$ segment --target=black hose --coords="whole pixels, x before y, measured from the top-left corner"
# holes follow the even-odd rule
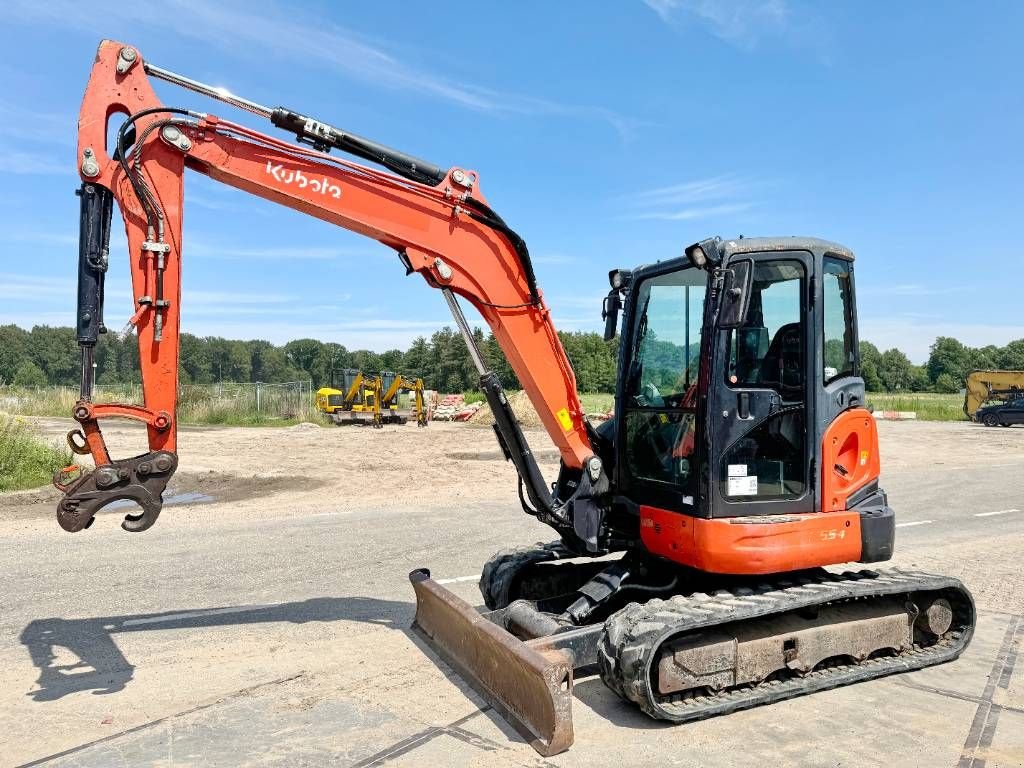
[[[518,257],[526,276],[532,304],[536,305],[539,301],[539,297],[536,278],[528,248],[522,237],[508,226],[500,216],[486,204],[474,198],[467,196],[464,202],[473,210],[468,211],[471,218],[492,228],[504,235],[511,243]]]
[[[155,228],[154,214],[147,205],[147,199],[140,189],[139,184],[130,171],[126,157],[126,147],[124,142],[127,130],[130,126],[134,126],[135,122],[142,117],[152,114],[163,113],[190,115],[194,114],[192,111],[180,108],[160,107],[154,107],[145,109],[130,115],[120,127],[117,136],[115,157],[132,186],[138,200],[146,214],[147,223],[150,228]]]

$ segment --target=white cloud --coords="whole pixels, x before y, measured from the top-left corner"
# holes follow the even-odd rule
[[[663,205],[686,204],[724,198],[733,197],[748,191],[753,184],[732,174],[727,174],[719,176],[685,182],[643,191],[633,195],[629,199],[634,202],[649,205]]]
[[[631,220],[687,221],[710,218],[741,212],[753,208],[753,203],[742,199],[760,186],[757,182],[730,174],[716,176],[683,182],[638,192],[620,200],[628,208],[635,209],[620,217]]]
[[[704,24],[717,38],[744,47],[751,47],[764,35],[784,30],[789,25],[791,14],[784,0],[643,0],[666,24],[676,24],[691,20]]]
[[[292,7],[263,7],[264,13],[257,13],[251,4],[211,3],[204,0],[167,0],[160,4],[104,2],[100,0],[86,5],[68,0],[39,3],[29,0],[15,0],[5,8],[8,18],[93,31],[97,18],[116,20],[128,27],[139,24],[172,32],[251,60],[271,57],[303,65],[318,64],[343,75],[379,87],[425,94],[466,108],[498,114],[546,115],[605,121],[626,139],[643,122],[600,106],[577,105],[499,91],[432,72],[425,66],[404,61],[379,42],[372,42],[343,27],[318,19],[304,18]]]
[[[691,207],[678,210],[645,212],[633,214],[629,218],[636,220],[686,221],[711,218],[740,212],[748,210],[753,206],[749,203],[730,203],[720,205]]]

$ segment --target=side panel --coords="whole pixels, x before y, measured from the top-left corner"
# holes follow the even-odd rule
[[[843,413],[832,422],[825,432],[822,442],[822,483],[823,511],[830,512],[847,510],[849,497],[878,478],[880,473],[880,465],[877,427],[873,416],[864,408],[854,408]]]
[[[654,554],[703,571],[730,574],[771,574],[859,560],[861,555],[860,515],[855,512],[818,513],[764,516],[721,520],[696,518],[649,506],[640,506],[641,538],[646,548]]]

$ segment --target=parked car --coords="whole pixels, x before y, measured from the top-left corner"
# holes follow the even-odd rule
[[[980,408],[975,415],[976,420],[990,427],[998,425],[1007,427],[1013,424],[1024,424],[1024,398],[1018,398],[1007,402],[994,404]]]

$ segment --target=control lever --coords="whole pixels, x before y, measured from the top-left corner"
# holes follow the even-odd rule
[[[737,403],[737,414],[739,419],[745,420],[750,418],[750,393],[742,392],[738,394]]]

